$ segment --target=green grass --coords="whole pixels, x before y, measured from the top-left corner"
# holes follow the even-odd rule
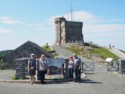
[[[69,48],[70,51],[78,55],[83,55],[81,56],[86,57],[85,55],[88,54],[96,54],[106,59],[108,57],[116,59],[118,59],[118,56],[117,56],[106,49],[104,48],[96,48],[92,50],[87,51],[89,52],[84,52],[84,50],[83,49],[79,49],[79,47],[78,47],[73,46]],[[82,51],[82,54],[81,53]]]
[[[21,76],[20,80],[24,80],[26,78],[22,77]]]
[[[104,48],[97,48],[99,49],[94,49],[89,52],[91,54],[97,54],[105,58],[110,57],[111,58],[118,59],[118,57],[117,56],[106,49]]]
[[[43,49],[49,52],[50,51],[52,51],[50,47],[48,46],[47,48],[46,45],[45,45],[41,47],[43,48]],[[55,51],[53,54],[52,52],[53,57],[58,57],[58,55]]]
[[[19,79],[18,79],[15,74],[12,78],[12,80],[24,80],[26,78],[22,77]]]
[[[15,74],[12,78],[14,80],[18,80],[18,79]]]
[[[45,45],[41,47],[43,48],[43,49],[47,51],[51,51],[51,48],[48,46],[47,48],[46,45]]]
[[[79,47],[75,47],[73,46],[69,48],[70,51],[78,55],[80,55],[80,52],[83,51],[77,48]]]

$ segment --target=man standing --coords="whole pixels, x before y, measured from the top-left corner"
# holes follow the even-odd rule
[[[75,80],[73,81],[77,82],[81,82],[81,59],[76,56],[78,55],[74,55],[74,64],[75,76]]]

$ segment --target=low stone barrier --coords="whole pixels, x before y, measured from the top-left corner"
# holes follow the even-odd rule
[[[28,63],[29,58],[20,58],[15,60],[16,70],[16,75],[15,75],[17,79],[24,79],[25,77],[26,70],[27,66],[27,61]]]

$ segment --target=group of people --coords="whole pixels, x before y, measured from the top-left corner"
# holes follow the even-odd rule
[[[68,70],[69,78],[72,78],[70,79],[76,82],[81,82],[81,59],[76,55],[72,56],[69,58],[68,66]],[[75,73],[75,76],[72,74]]]
[[[32,84],[34,84],[35,77],[33,77],[37,74],[36,73],[38,69],[38,73],[40,77],[41,84],[44,84],[45,75],[47,70],[47,64],[48,66],[46,59],[45,60],[45,55],[40,55],[42,56],[38,59],[40,60],[36,60],[35,55],[33,54],[31,54],[31,57],[28,62],[28,72],[31,85]]]
[[[38,59],[40,60],[36,60],[35,55],[33,54],[31,54],[31,57],[28,61],[28,69],[29,79],[31,84],[34,84],[35,77],[33,76],[35,76],[37,71],[37,76],[38,74],[41,82],[41,84],[42,84],[46,83],[44,82],[45,76],[45,75],[47,72],[48,62],[46,60],[45,55],[40,55],[42,56]],[[69,79],[70,77],[73,81],[77,82],[80,82],[81,80],[81,66],[80,68],[81,64],[81,59],[77,57],[79,56],[75,55],[73,57],[72,55],[69,59],[68,64],[68,69]],[[75,76],[73,75],[75,72]]]

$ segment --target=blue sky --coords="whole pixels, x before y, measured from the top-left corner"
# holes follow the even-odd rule
[[[81,21],[84,23],[83,26],[84,41],[88,42],[91,41],[98,44],[102,46],[108,46],[109,44],[113,45],[117,48],[119,48],[125,50],[125,42],[124,44],[125,36],[125,11],[124,13],[125,7],[125,0],[0,0],[0,51],[3,50],[14,49],[16,48],[25,42],[29,40],[34,42],[38,44],[39,45],[43,45],[47,43],[51,45],[53,45],[55,41],[55,31],[54,18],[57,17],[63,16],[70,20],[70,18],[69,14],[71,2],[74,10],[74,20],[77,21]]]

